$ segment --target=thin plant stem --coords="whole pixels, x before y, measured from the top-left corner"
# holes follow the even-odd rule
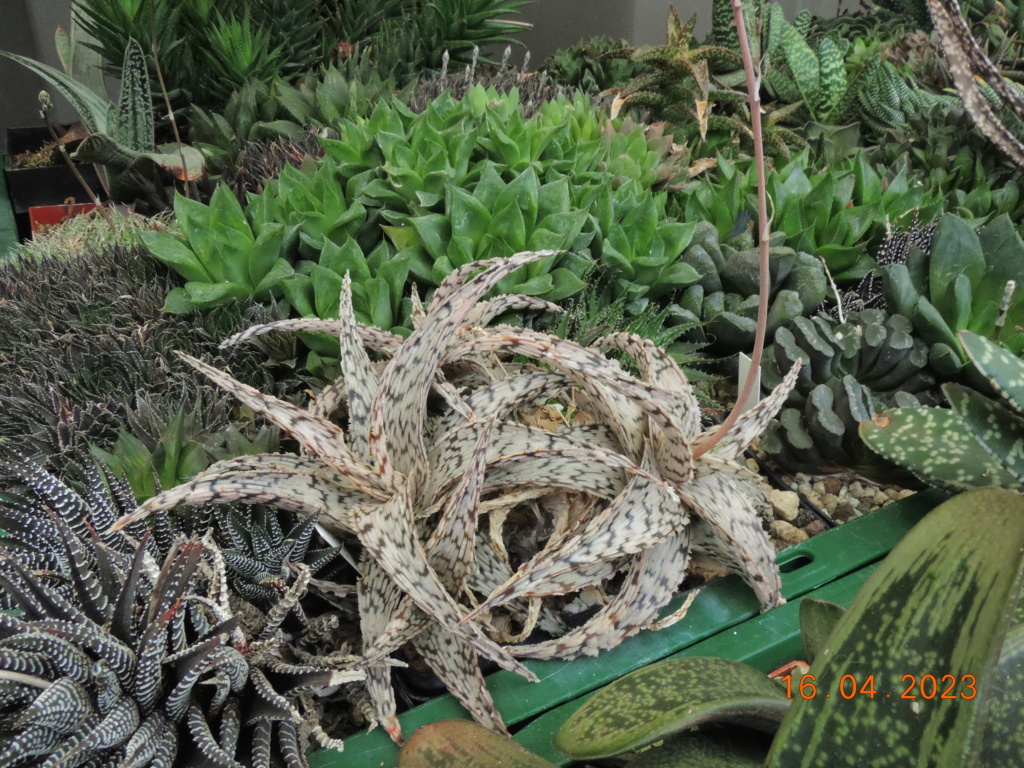
[[[717,430],[694,448],[693,457],[697,458],[712,449],[729,431],[735,423],[750,395],[760,367],[766,334],[769,292],[769,257],[770,223],[768,213],[760,99],[759,95],[760,81],[756,73],[748,39],[741,0],[732,0],[732,8],[746,77],[758,190],[759,272],[759,300],[756,331],[750,366],[732,410]]]
[[[40,114],[58,148],[75,177],[86,192],[89,198],[97,208],[110,228],[112,232],[116,234],[116,227],[106,207],[89,185],[70,156],[66,148],[57,135],[48,116],[48,111],[52,104],[48,93],[42,91],[39,96],[41,105]]]
[[[182,172],[186,197],[191,199],[190,188],[187,165],[185,160],[182,143],[176,120],[160,65],[159,61],[156,25],[155,7],[157,0],[150,0],[151,32],[151,48],[154,60],[154,66],[168,113],[170,122],[178,148],[182,167]]]

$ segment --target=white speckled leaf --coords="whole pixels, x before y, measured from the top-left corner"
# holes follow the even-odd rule
[[[220,344],[220,348],[226,348],[271,332],[300,332],[329,334],[338,337],[343,330],[341,321],[330,319],[306,318],[293,318],[250,327],[228,338]],[[374,326],[358,324],[359,335],[363,343],[373,351],[392,356],[402,343],[402,337]]]
[[[632,475],[623,491],[594,517],[584,521],[581,527],[566,532],[560,539],[526,564],[505,584],[487,599],[488,604],[493,605],[521,596],[560,594],[577,589],[573,574],[578,568],[600,562],[616,560],[626,555],[634,554],[680,532],[688,521],[688,516],[672,489],[640,475]],[[644,470],[655,471],[648,452],[645,456]]]
[[[558,305],[536,297],[518,294],[506,294],[479,304],[464,320],[464,325],[475,326],[486,326],[495,318],[509,311],[517,310],[543,312],[549,312],[559,314],[565,311]]]
[[[574,482],[583,484],[574,486],[608,498],[614,497],[625,484],[624,468],[634,466],[625,457],[610,451],[589,447],[562,434],[520,424],[498,422],[494,425],[487,453],[488,470],[485,479],[485,490],[520,483],[524,485],[552,482],[555,487],[565,487]],[[430,455],[431,477],[431,491],[435,498],[449,485],[461,477],[469,460],[480,426],[471,424],[449,432],[437,442]]]
[[[797,360],[781,383],[774,388],[772,392],[753,407],[740,415],[725,437],[710,450],[714,455],[729,460],[738,458],[764,430],[770,420],[774,417],[785,401],[789,393],[795,385],[802,361]],[[698,437],[699,442],[709,436],[716,430],[712,429]]]
[[[486,727],[507,735],[507,731],[486,687],[475,650],[462,639],[435,625],[430,625],[413,640],[414,647],[421,653],[425,661],[477,722]]]
[[[596,655],[601,651],[613,648],[651,623],[661,609],[671,600],[684,576],[689,557],[685,533],[682,538],[671,538],[634,556],[619,593],[584,625],[558,638],[531,645],[517,646],[511,649],[517,657],[533,659],[572,659],[584,655]]]
[[[522,354],[544,362],[568,374],[597,402],[603,401],[606,407],[600,415],[607,419],[618,437],[625,454],[638,461],[641,455],[646,413],[663,429],[676,431],[674,414],[678,409],[671,394],[632,377],[597,351],[568,341],[524,330],[516,332],[495,330],[491,332],[485,330],[449,352],[448,360],[488,353],[511,355]],[[670,467],[661,466],[662,473],[667,473]]]
[[[465,399],[465,403],[477,420],[485,420],[494,417],[501,419],[507,418],[511,410],[526,407],[558,396],[569,384],[569,380],[560,374],[542,373],[531,373],[511,377],[477,389]],[[450,414],[441,421],[437,428],[438,435],[464,425],[465,419],[459,414]]]
[[[321,475],[301,474],[289,471],[255,470],[247,472],[209,472],[150,499],[132,513],[118,520],[113,529],[117,530],[156,511],[169,510],[181,505],[198,506],[209,502],[220,503],[244,502],[249,503],[263,503],[305,515],[312,514],[319,515],[321,524],[330,530],[352,532],[354,523],[354,509],[357,505],[378,503],[362,492],[344,488]]]
[[[436,291],[423,324],[406,340],[385,369],[373,406],[370,427],[370,451],[376,461],[386,488],[392,485],[392,468],[406,477],[413,499],[420,501],[425,490],[428,472],[427,451],[423,435],[423,424],[429,388],[448,343],[462,321],[480,299],[504,277],[524,265],[553,254],[549,252],[524,252],[508,258],[475,263],[475,267],[485,269],[463,285],[458,284],[472,273],[459,269],[448,276]]]
[[[752,588],[760,601],[763,611],[785,602],[781,594],[781,581],[771,541],[762,527],[752,501],[760,492],[755,484],[743,481],[740,477],[716,470],[702,470],[704,462],[698,462],[698,471],[692,482],[676,487],[679,495],[692,511],[706,523],[721,546],[722,551],[728,553],[729,561],[725,564],[739,574]]]
[[[427,561],[426,554],[413,529],[411,493],[401,486],[392,498],[375,508],[359,508],[356,517],[356,530],[363,545],[400,588],[410,596],[419,608],[444,627],[467,640],[483,655],[494,660],[501,666],[535,681],[535,675],[513,659],[497,645],[484,636],[476,625],[460,625],[463,613]]]
[[[684,436],[687,440],[691,440],[701,432],[701,418],[700,409],[692,388],[686,376],[672,357],[663,349],[650,340],[631,333],[617,333],[605,337],[592,345],[598,347],[607,345],[626,353],[636,361],[642,378],[649,383],[671,394],[679,401],[677,419]]]
[[[636,361],[643,380],[671,395],[662,400],[668,418],[665,423],[651,423],[650,432],[658,465],[665,478],[677,483],[687,482],[692,478],[693,462],[690,441],[699,430],[700,418],[699,408],[688,382],[672,359],[652,342],[634,334],[618,333],[606,337],[598,341],[594,346],[610,346],[628,354]]]
[[[998,343],[977,334],[961,330],[959,337],[967,354],[978,369],[995,387],[1000,394],[1020,413],[1024,414],[1024,362]]]
[[[384,489],[378,476],[366,463],[355,457],[345,444],[343,431],[329,422],[314,417],[307,412],[291,404],[261,393],[257,390],[241,383],[219,370],[187,355],[179,353],[183,359],[228,392],[293,436],[308,450],[330,465],[355,485],[371,495],[383,497]]]
[[[388,629],[405,596],[397,587],[386,571],[373,561],[366,561],[363,565],[363,574],[357,585],[358,602],[364,653],[374,660],[380,656],[371,652],[379,638]],[[382,663],[369,665],[366,670],[367,675],[366,682],[367,690],[380,723],[395,741],[400,741],[402,736],[396,713],[394,691],[391,684],[391,668]],[[394,648],[389,646],[388,652]]]
[[[459,484],[447,498],[441,517],[425,546],[428,561],[442,583],[455,598],[460,594],[472,561],[477,525],[477,513],[484,476],[486,457],[494,422],[488,420],[480,432],[473,455]]]
[[[352,290],[350,274],[346,272],[339,301],[340,345],[340,363],[347,393],[349,424],[349,436],[352,442],[352,450],[359,459],[369,461],[368,433],[371,407],[378,385],[378,379],[360,338],[352,304]]]

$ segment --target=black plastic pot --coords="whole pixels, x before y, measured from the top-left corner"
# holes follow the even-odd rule
[[[52,139],[46,127],[17,127],[7,129],[4,174],[9,198],[14,214],[19,240],[25,240],[31,237],[29,211],[31,207],[61,205],[70,199],[77,204],[91,202],[88,194],[76,178],[70,166],[63,164],[39,168],[24,168],[14,169],[10,167],[14,157],[18,154],[40,148]],[[96,171],[91,165],[77,164],[77,168],[91,189],[103,200],[105,196]]]

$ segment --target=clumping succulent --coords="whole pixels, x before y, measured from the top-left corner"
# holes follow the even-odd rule
[[[1024,363],[1004,346],[976,333],[961,331],[958,339],[974,368],[980,391],[958,384],[945,384],[942,389],[950,408],[903,407],[882,411],[860,425],[860,436],[870,448],[930,484],[956,491],[975,487],[998,486],[1020,491],[1024,485],[1024,459],[1021,452],[1024,436]]]
[[[681,291],[676,300],[682,317],[696,325],[689,340],[708,344],[712,350],[729,355],[751,347],[755,335],[758,298],[758,251],[756,247],[740,248],[721,243],[714,224],[705,221],[696,224],[689,244],[679,259],[679,264],[691,266],[701,280]],[[783,234],[775,233],[770,247],[771,277],[767,337],[770,342],[777,330],[812,312],[825,297],[827,281],[821,261],[806,253],[798,252],[782,244]]]
[[[139,421],[147,410],[163,421],[172,421],[179,409],[195,413],[210,446],[220,444],[223,430],[233,419],[229,408],[208,407],[213,389],[173,354],[178,349],[218,364],[230,365],[239,377],[252,385],[278,387],[258,350],[239,350],[225,355],[216,349],[216,340],[250,322],[270,319],[275,315],[265,307],[237,305],[181,317],[161,313],[164,294],[178,283],[172,272],[144,254],[139,244],[88,246],[73,254],[44,254],[40,259],[14,258],[0,264],[0,411],[0,442],[14,442],[26,454],[47,458],[87,442],[110,452],[122,431],[133,433],[132,421]],[[240,418],[239,427],[250,439],[256,436]]]
[[[797,374],[799,364],[767,399],[742,415],[730,433],[708,452],[695,455],[695,446],[706,439],[693,391],[676,364],[656,345],[632,334],[614,333],[588,347],[526,329],[486,324],[506,310],[535,305],[535,298],[509,295],[483,300],[506,275],[552,253],[541,250],[467,265],[453,271],[438,287],[426,309],[414,301],[414,332],[405,340],[354,320],[350,282],[343,283],[338,320],[294,319],[256,327],[227,340],[229,345],[275,330],[335,333],[340,338],[342,377],[322,391],[307,411],[270,397],[197,360],[188,361],[231,394],[290,433],[301,444],[304,456],[275,454],[241,457],[216,464],[192,481],[153,498],[117,524],[122,526],[157,511],[212,502],[266,503],[301,514],[319,513],[322,526],[343,536],[356,537],[362,548],[358,601],[366,685],[378,719],[395,739],[400,737],[389,668],[392,654],[409,642],[476,719],[494,729],[504,728],[481,678],[478,655],[533,679],[518,658],[570,658],[610,648],[654,622],[684,577],[692,549],[705,549],[743,576],[766,610],[783,602],[774,552],[754,507],[762,494],[752,474],[736,460],[782,403]],[[548,640],[502,647],[514,632],[524,639],[553,596],[570,595],[588,586],[605,589],[609,601],[581,626]],[[632,357],[641,375],[634,377],[599,352],[602,346]],[[563,425],[533,426],[525,415],[540,406]],[[337,413],[345,415],[345,429],[330,419]],[[386,360],[372,363],[367,348]]]
[[[774,343],[766,349],[762,370],[762,385],[770,391],[798,359],[803,363],[795,386],[779,416],[767,426],[759,447],[766,455],[787,468],[815,472],[853,470],[869,478],[891,481],[900,473],[897,467],[867,448],[856,433],[859,423],[871,418],[876,412],[894,406],[913,406],[937,403],[939,395],[934,372],[928,367],[930,345],[914,336],[911,321],[900,315],[890,315],[876,308],[846,314],[843,324],[820,314],[812,318],[801,317],[776,332]]]
[[[14,612],[0,612],[0,688],[4,717],[0,724],[0,764],[15,766],[95,765],[148,766],[305,766],[304,754],[311,740],[325,747],[337,745],[322,730],[309,693],[363,678],[353,656],[308,662],[298,659],[280,627],[307,586],[310,572],[304,566],[257,625],[243,628],[235,613],[223,555],[209,536],[185,538],[169,530],[151,531],[140,521],[113,532],[109,526],[136,506],[128,485],[90,465],[80,465],[77,483],[67,482],[11,455],[2,462],[5,491],[0,496],[0,605]]]
[[[948,213],[940,218],[928,243],[930,249],[911,248],[904,263],[895,263],[882,268],[883,293],[890,310],[912,319],[916,334],[933,346],[930,365],[947,376],[956,375],[968,362],[957,336],[959,330],[968,330],[1005,343],[1015,354],[1024,350],[1024,243],[1009,216],[1003,214],[978,229],[972,221]]]

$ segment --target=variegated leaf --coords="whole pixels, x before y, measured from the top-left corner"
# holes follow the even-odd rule
[[[513,659],[497,645],[485,637],[476,625],[460,625],[463,613],[427,561],[426,555],[413,527],[411,494],[407,489],[399,488],[397,493],[388,501],[378,507],[361,509],[356,516],[356,531],[362,543],[380,565],[423,611],[444,627],[467,640],[480,653],[495,661],[502,667],[521,674],[531,680],[537,680],[535,675]]]
[[[508,258],[474,263],[473,267],[484,270],[464,284],[459,283],[468,273],[460,269],[450,274],[436,291],[422,326],[407,339],[385,369],[373,407],[370,428],[370,451],[376,461],[385,487],[394,486],[391,468],[405,476],[414,500],[420,501],[425,491],[428,473],[427,450],[423,436],[424,416],[429,388],[450,339],[477,301],[504,277],[522,266],[555,253],[541,251],[521,253]]]
[[[671,600],[684,576],[689,558],[685,533],[655,545],[633,557],[625,579],[616,596],[583,626],[555,639],[532,645],[516,646],[513,651],[517,657],[535,659],[572,659],[582,655],[596,655],[601,651],[613,648],[651,623],[661,609]]]
[[[179,354],[183,359],[231,394],[293,436],[308,450],[337,470],[350,482],[368,494],[382,498],[386,495],[386,489],[377,474],[364,462],[351,453],[345,442],[343,430],[328,422],[314,417],[305,411],[291,404],[261,393],[257,390],[239,382],[215,368],[185,354]]]

